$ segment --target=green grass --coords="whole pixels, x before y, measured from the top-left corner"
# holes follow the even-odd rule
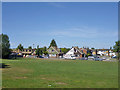
[[[113,62],[95,61],[77,60],[48,60],[42,59],[20,58],[22,59],[12,60],[3,60],[3,63],[9,65],[8,68],[3,68],[2,79],[3,77],[2,86],[4,88],[117,88],[118,86],[118,62]]]

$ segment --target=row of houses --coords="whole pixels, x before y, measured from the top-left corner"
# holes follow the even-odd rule
[[[86,57],[86,56],[88,53],[88,49],[84,48],[80,48],[77,46],[73,46],[67,53],[63,53],[60,48],[55,47],[51,46],[51,47],[47,49],[48,53],[48,56],[51,58],[60,58],[67,57],[76,56],[74,57],[79,58]],[[91,53],[91,55],[95,55],[106,56],[116,56],[116,55],[112,50],[108,49],[89,49],[89,53]],[[19,50],[13,49],[12,53],[13,52],[14,53],[18,53],[20,55],[35,55],[36,53],[36,49],[24,49],[21,51],[18,49]]]

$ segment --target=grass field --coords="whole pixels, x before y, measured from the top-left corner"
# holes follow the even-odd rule
[[[3,78],[2,84],[3,88],[117,88],[118,86],[118,62],[109,62],[99,61],[73,60],[50,60],[40,59],[22,58],[18,58],[20,59],[12,60],[3,60],[3,63],[7,64],[5,65],[10,65],[6,68],[3,68],[2,71],[2,80]]]

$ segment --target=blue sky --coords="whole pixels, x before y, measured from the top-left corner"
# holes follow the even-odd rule
[[[52,39],[55,39],[57,44],[59,48],[62,47],[66,47],[70,48],[73,46],[85,47],[106,48],[110,48],[110,46],[113,46],[118,39],[118,3],[116,2],[102,2],[104,3],[96,2],[81,2],[77,3],[69,2],[43,2],[35,3],[31,2],[31,3],[26,2],[12,3],[9,2],[5,3],[5,1],[2,5],[2,31],[3,33],[8,35],[10,39],[11,47],[11,48],[15,48],[21,43],[25,48],[29,46],[33,46],[34,43],[36,48],[37,44],[41,47],[46,46],[48,47]]]

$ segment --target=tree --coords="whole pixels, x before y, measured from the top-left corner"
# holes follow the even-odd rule
[[[1,34],[0,37],[0,47],[2,47],[2,51],[1,50],[0,52],[2,52],[2,53],[2,58],[8,58],[11,52],[10,48],[9,37],[5,34]]]
[[[113,47],[113,51],[115,52],[119,52],[120,48],[120,41],[116,41],[114,46]]]
[[[29,46],[28,49],[32,49],[32,46]]]
[[[54,39],[51,41],[51,42],[49,47],[54,46],[52,47],[57,47],[57,45]]]
[[[21,52],[23,49],[23,47],[20,43],[17,48],[18,51],[18,48]]]
[[[91,49],[95,49],[93,46]]]
[[[117,53],[118,53],[118,59],[120,59],[120,41],[116,41],[114,46],[113,47],[113,51]]]
[[[36,51],[36,55],[39,56],[43,54],[43,52],[41,48],[40,49],[38,44]]]
[[[47,47],[45,45],[43,48],[43,51],[47,51]]]
[[[64,54],[68,52],[70,49],[71,48],[61,48],[61,50]]]
[[[43,49],[43,54],[47,55],[48,54],[46,45]]]
[[[110,50],[112,50],[112,47],[110,47]]]
[[[40,53],[39,49],[39,45],[38,44],[36,51],[36,55],[39,56],[40,55],[39,51]]]

